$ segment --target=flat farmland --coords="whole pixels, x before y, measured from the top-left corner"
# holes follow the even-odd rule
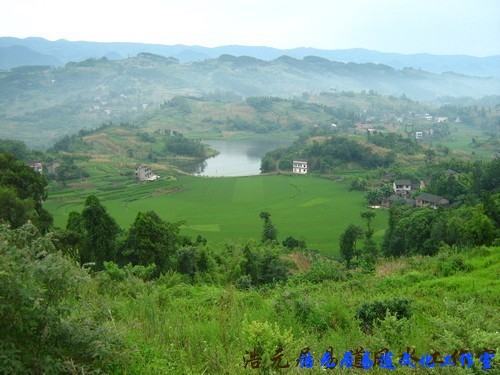
[[[123,229],[127,229],[134,220],[138,212],[152,210],[167,221],[185,221],[181,233],[190,236],[202,235],[212,244],[227,241],[245,242],[252,238],[260,239],[263,224],[258,214],[263,210],[271,213],[271,220],[278,230],[278,239],[282,241],[289,236],[305,240],[309,248],[332,254],[337,252],[340,234],[351,223],[365,226],[359,213],[367,208],[362,192],[349,192],[346,184],[309,176],[295,176],[271,175],[265,176],[215,178],[181,176],[176,179],[158,181],[145,184],[129,183],[125,189],[104,192],[94,191],[109,212]],[[54,217],[56,226],[65,226],[69,212],[82,210],[86,194],[80,191],[60,191],[49,195],[49,199],[45,206]],[[387,210],[378,210],[374,221],[375,239],[381,241],[387,222]]]

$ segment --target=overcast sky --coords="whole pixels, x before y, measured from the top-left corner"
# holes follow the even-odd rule
[[[209,47],[231,44],[246,45],[262,45],[280,48],[311,47],[322,49],[364,48],[388,52],[408,53],[461,54],[483,56],[500,54],[500,0],[255,0],[12,0],[0,0],[0,36],[28,37],[37,36],[52,40],[63,39],[71,40],[140,42],[147,43],[201,45]]]

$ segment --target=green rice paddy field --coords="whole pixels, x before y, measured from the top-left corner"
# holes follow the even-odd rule
[[[309,248],[332,254],[337,252],[340,234],[350,223],[364,225],[359,213],[367,208],[362,192],[349,192],[346,184],[309,176],[295,176],[273,175],[267,176],[212,178],[186,176],[143,184],[128,181],[122,184],[120,189],[107,191],[87,189],[82,191],[61,190],[57,192],[49,192],[49,199],[44,205],[54,217],[56,226],[65,226],[69,211],[81,211],[87,194],[95,193],[121,227],[125,229],[132,223],[138,212],[152,210],[168,221],[187,221],[180,233],[192,236],[202,235],[212,244],[227,240],[244,242],[251,238],[260,238],[262,225],[259,213],[265,211],[271,213],[271,219],[278,230],[278,239],[282,241],[289,236],[305,240]],[[378,241],[382,238],[387,222],[387,211],[378,209],[374,223],[375,237]]]

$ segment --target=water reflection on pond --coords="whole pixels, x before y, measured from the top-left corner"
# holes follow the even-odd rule
[[[256,175],[260,174],[260,169],[261,159],[266,153],[279,147],[287,146],[291,144],[292,140],[274,139],[265,139],[261,140],[202,140],[203,143],[207,144],[213,149],[219,151],[218,155],[203,162],[199,162],[184,166],[183,168],[186,172],[197,175],[213,177],[232,176],[241,176]]]

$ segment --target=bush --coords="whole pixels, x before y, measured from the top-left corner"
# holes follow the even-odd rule
[[[352,271],[348,271],[345,266],[336,261],[331,260],[327,258],[319,257],[314,260],[310,269],[299,274],[294,275],[292,279],[297,284],[302,282],[321,283],[327,280],[340,281],[346,281],[352,277]]]
[[[121,344],[97,317],[103,312],[97,312],[93,301],[94,295],[89,295],[85,289],[91,282],[90,276],[73,261],[66,258],[54,248],[50,235],[41,236],[32,224],[28,223],[19,229],[11,230],[4,225],[0,226],[0,312],[0,373],[87,373],[90,368],[96,372],[109,370],[117,358]]]
[[[402,298],[394,298],[394,299],[379,301],[375,301],[361,305],[357,310],[355,318],[359,320],[361,329],[367,333],[370,333],[374,326],[380,321],[384,319],[388,313],[394,316],[398,319],[404,318],[409,319],[412,315],[411,300]]]
[[[451,276],[458,272],[468,272],[472,269],[469,265],[464,262],[464,257],[460,254],[441,254],[437,260],[437,276],[442,276],[446,277]]]
[[[289,348],[293,340],[293,336],[290,330],[281,330],[277,324],[272,325],[266,321],[262,322],[256,321],[248,322],[244,321],[243,324],[243,335],[247,346],[246,349],[249,352],[254,351],[261,360],[260,365],[260,370],[264,373],[270,370],[271,360],[270,359],[278,348],[286,349]],[[245,357],[249,358],[249,353]]]
[[[302,249],[306,248],[306,244],[304,240],[298,240],[291,236],[288,236],[282,243],[282,245],[290,250],[292,250],[298,248]]]

